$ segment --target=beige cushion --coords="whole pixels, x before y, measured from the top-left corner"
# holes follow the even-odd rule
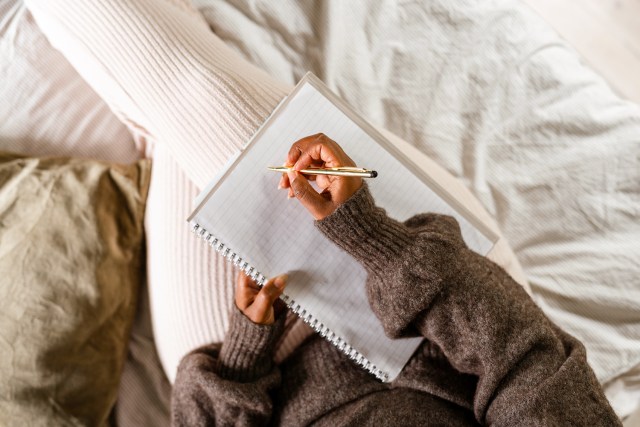
[[[0,420],[7,425],[104,425],[115,400],[140,284],[143,276],[143,216],[150,174],[150,162],[143,161],[130,165],[111,165],[95,161],[59,158],[38,159],[0,153]]]

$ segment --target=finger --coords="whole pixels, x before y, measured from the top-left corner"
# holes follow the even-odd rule
[[[235,298],[236,306],[243,312],[247,307],[251,305],[253,301],[259,290],[256,283],[248,276],[244,272],[240,272],[237,277],[236,286]]]
[[[303,138],[295,142],[292,146],[288,154],[287,161],[297,170],[305,168],[312,164],[316,165],[320,162],[328,167],[345,166],[351,165],[344,163],[348,158],[339,145],[322,133]]]
[[[260,290],[248,310],[250,319],[257,323],[270,323],[274,322],[272,309],[275,302],[281,295],[286,285],[287,277],[288,276],[284,275],[269,280]]]
[[[278,189],[284,189],[289,187],[289,183],[287,174],[285,173],[284,172],[280,178],[278,185]]]
[[[308,168],[315,162],[317,163],[311,153],[303,152],[293,166],[293,169],[297,171]]]
[[[303,206],[318,220],[324,218],[331,210],[331,202],[326,199],[317,192],[311,185],[304,176],[297,172],[293,171],[288,172],[290,184],[290,191],[292,191],[294,197],[298,199]]]
[[[328,188],[331,185],[332,181],[332,177],[325,175],[318,175],[316,178],[316,185],[317,185],[319,189],[324,190]]]
[[[284,290],[286,286],[288,279],[288,274],[278,276],[267,281],[258,294],[258,297],[263,298],[267,301],[269,306],[272,306],[275,302],[280,297]]]
[[[301,140],[297,140],[291,147],[287,155],[287,158],[285,162],[285,165],[290,167],[294,165],[302,153],[302,151],[298,144],[299,144]]]

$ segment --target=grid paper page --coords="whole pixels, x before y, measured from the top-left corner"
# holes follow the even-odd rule
[[[393,219],[404,220],[421,212],[435,212],[453,215],[459,221],[465,240],[470,248],[484,254],[492,247],[492,243],[393,156],[311,84],[306,81],[249,145],[223,179],[192,216],[191,221],[198,224],[229,247],[267,278],[287,272],[290,277],[286,293],[310,315],[345,341],[393,380],[421,342],[421,338],[390,340],[384,333],[382,326],[369,307],[365,289],[366,274],[361,265],[328,240],[315,228],[313,218],[296,199],[287,199],[287,191],[276,189],[281,174],[266,170],[267,166],[284,164],[290,146],[300,138],[321,132],[340,144],[358,166],[376,170],[379,178],[367,181],[374,199]]]

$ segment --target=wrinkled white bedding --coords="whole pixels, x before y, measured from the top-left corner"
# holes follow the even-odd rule
[[[273,2],[197,0],[213,30],[239,52],[278,78],[293,84],[310,69],[375,124],[390,129],[417,147],[464,181],[497,220],[525,269],[536,300],[552,319],[586,343],[589,360],[601,382],[606,382],[640,365],[640,108],[618,98],[547,26],[516,1],[375,1]],[[60,58],[43,58],[45,46],[32,21],[23,17],[19,28],[8,28],[18,21],[6,17],[22,11],[15,1],[0,1],[0,149],[22,149],[33,154],[74,154],[124,161],[139,156],[128,134],[114,116],[98,110],[85,111],[82,105],[96,105],[92,90],[64,77],[75,71]],[[640,370],[636,368],[634,377],[615,388],[620,403],[610,394],[617,411],[632,411],[639,398]],[[123,152],[109,151],[114,138],[122,141]],[[61,63],[57,70],[41,69],[42,63]]]
[[[553,320],[584,341],[589,359],[601,383],[628,371],[640,362],[640,107],[619,99],[599,76],[581,64],[579,58],[539,17],[517,2],[388,1],[272,2],[197,0],[213,31],[250,59],[274,75],[292,84],[307,70],[313,71],[373,122],[394,131],[462,179],[495,217],[522,263],[538,303]]]
[[[200,2],[213,30],[269,72],[294,83],[307,68],[313,70],[375,123],[385,125],[433,157],[455,175],[463,178],[498,220],[522,262],[541,305],[563,326],[601,346],[590,348],[590,359],[602,381],[615,376],[623,367],[612,361],[625,351],[629,361],[640,361],[640,113],[638,106],[619,100],[599,77],[580,64],[577,56],[533,16],[522,12],[520,5],[502,1],[499,7],[489,2],[454,5],[449,2],[392,2],[325,2],[324,7],[306,7],[273,2],[255,6],[252,1]],[[615,325],[616,331],[593,324],[599,320]]]
[[[85,157],[117,162],[129,162],[140,159],[131,134],[93,90],[77,73],[60,52],[52,48],[20,0],[0,0],[0,149],[25,154]]]

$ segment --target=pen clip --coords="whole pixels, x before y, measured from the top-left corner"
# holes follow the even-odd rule
[[[318,167],[312,167],[306,168],[309,170],[330,171],[345,172],[369,172],[369,170],[364,168],[345,166],[340,167],[332,167],[328,168]],[[271,170],[280,171],[293,170],[293,166],[270,166],[266,168]]]
[[[335,171],[354,172],[368,172],[369,170],[363,168],[346,166],[341,166],[343,167],[322,168],[317,168],[320,169]],[[312,169],[316,169],[314,168],[309,168]]]
[[[349,171],[363,171],[366,169],[356,167],[344,166],[340,167],[326,168],[332,170]]]

